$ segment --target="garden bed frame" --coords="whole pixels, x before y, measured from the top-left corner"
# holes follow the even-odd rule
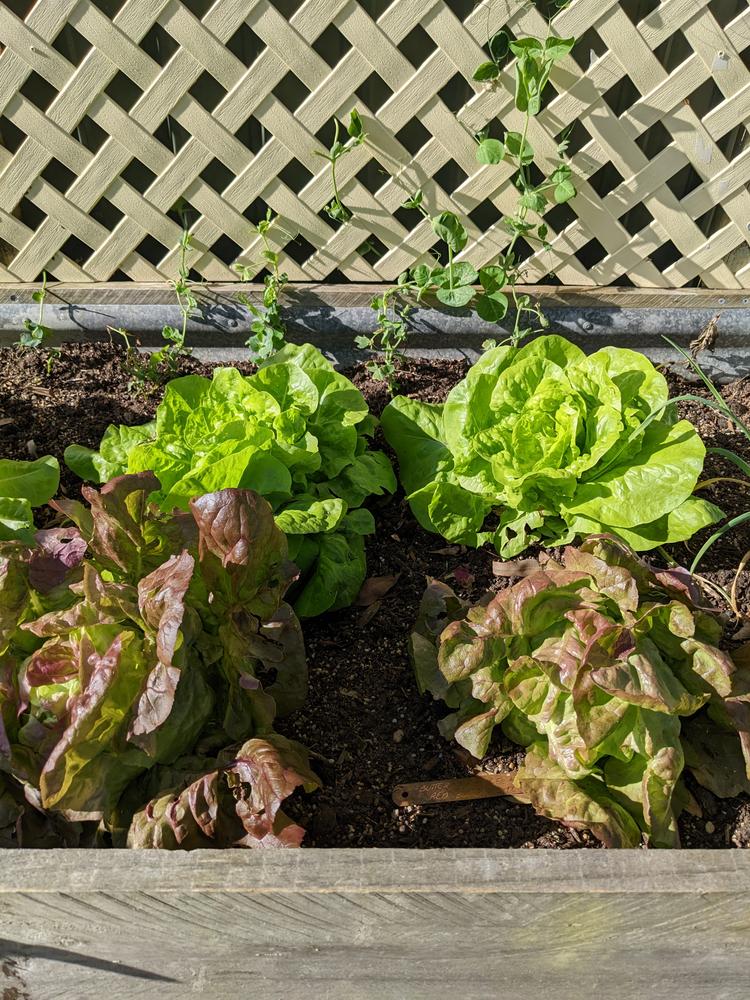
[[[193,994],[217,1000],[239,997],[368,1000],[508,997],[517,1000],[595,996],[600,1000],[648,995],[655,1000],[746,1000],[750,981],[750,852],[716,851],[331,850],[241,851],[178,853],[74,850],[0,851],[0,988],[3,1000],[181,998]],[[720,312],[718,348],[701,356],[710,371],[729,377],[750,373],[748,292],[548,289],[539,289],[553,326],[590,348],[609,342],[640,348],[657,360],[667,360],[662,332],[686,345]],[[146,347],[157,344],[162,324],[175,322],[171,292],[163,286],[51,286],[46,321],[60,340],[104,338],[107,326],[129,327]],[[293,340],[312,339],[344,363],[351,359],[351,333],[372,326],[369,302],[377,286],[309,286],[288,295],[287,308]],[[214,361],[241,355],[248,314],[231,300],[236,286],[204,286],[204,313],[191,323],[188,340]],[[467,316],[419,309],[411,346],[417,354],[473,356],[492,329]],[[32,286],[0,286],[0,343],[12,343],[31,308]]]
[[[528,293],[539,300],[553,328],[586,349],[595,350],[607,343],[643,350],[655,363],[677,358],[662,338],[665,332],[685,347],[702,332],[713,317],[719,315],[717,347],[700,358],[712,376],[727,380],[750,372],[750,290],[590,288],[551,286],[519,286],[518,294]],[[168,284],[118,283],[79,284],[49,283],[44,323],[55,333],[53,342],[118,338],[107,328],[124,328],[146,348],[162,346],[161,332],[163,325],[181,326],[181,314]],[[353,350],[354,335],[373,332],[376,322],[370,300],[390,285],[290,285],[280,297],[290,339],[297,342],[311,341],[344,365],[362,359],[362,352]],[[261,302],[263,286],[207,283],[195,286],[200,310],[189,322],[187,340],[197,355],[213,361],[248,360],[244,344],[252,317],[236,300],[238,290]],[[480,320],[472,310],[447,309],[429,301],[412,313],[407,353],[429,357],[477,357],[487,337],[502,339],[503,328]],[[36,316],[39,307],[31,298],[38,285],[0,284],[0,347],[17,341],[26,317]]]
[[[192,995],[218,1000],[252,997],[319,1000],[483,1000],[491,997],[533,1000],[544,997],[616,1000],[646,995],[657,1000],[747,1000],[750,972],[750,853],[738,851],[584,851],[462,850],[367,850],[238,851],[181,853],[69,850],[0,852],[0,986],[4,1000],[182,998]]]

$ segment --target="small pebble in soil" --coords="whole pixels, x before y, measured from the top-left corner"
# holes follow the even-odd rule
[[[393,734],[392,738],[394,742],[398,744],[402,742],[404,737],[404,733],[402,729],[397,729]]]

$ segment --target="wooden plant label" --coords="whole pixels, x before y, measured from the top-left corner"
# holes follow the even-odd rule
[[[514,781],[514,775],[484,772],[470,777],[398,784],[394,789],[392,797],[395,804],[401,806],[424,804],[434,804],[495,797],[506,795],[519,802],[528,801],[519,791]]]

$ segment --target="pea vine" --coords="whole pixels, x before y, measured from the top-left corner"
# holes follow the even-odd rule
[[[512,344],[550,325],[538,303],[517,288],[523,283],[524,263],[519,242],[545,250],[551,250],[543,214],[551,203],[563,204],[577,195],[572,170],[565,156],[568,144],[566,135],[557,146],[557,161],[548,176],[536,184],[531,171],[536,155],[528,137],[531,120],[541,113],[544,92],[554,65],[569,54],[576,40],[550,35],[544,40],[533,37],[513,38],[504,30],[488,39],[489,59],[475,70],[474,81],[494,84],[501,75],[503,61],[509,53],[515,56],[515,108],[524,115],[521,131],[506,131],[500,139],[491,138],[488,127],[475,136],[477,161],[484,165],[510,164],[514,168],[513,183],[519,193],[516,210],[502,220],[511,240],[495,262],[478,267],[457,258],[466,248],[470,236],[462,219],[453,211],[428,212],[421,189],[405,200],[403,208],[418,210],[429,222],[442,250],[431,265],[422,263],[401,273],[396,284],[372,300],[378,323],[372,334],[357,337],[356,345],[382,355],[367,364],[372,377],[394,386],[397,368],[403,359],[403,348],[408,338],[409,313],[429,294],[449,309],[473,308],[481,319],[500,326],[510,313],[513,322],[507,337]],[[326,210],[345,222],[352,218],[350,210],[344,206],[335,182],[335,161],[368,139],[356,109],[351,113],[350,143],[343,145],[337,139],[329,154],[334,175],[334,198]]]
[[[325,206],[325,212],[330,218],[343,223],[350,221],[353,216],[351,210],[341,201],[337,180],[337,165],[339,161],[364,143],[367,137],[360,116],[355,108],[350,114],[350,121],[347,128],[349,139],[345,142],[340,142],[341,128],[338,120],[334,119],[334,140],[327,153],[316,149],[315,154],[329,161],[333,195],[331,202]]]
[[[251,334],[246,343],[253,360],[264,360],[270,357],[284,346],[287,330],[282,317],[279,299],[280,294],[289,281],[288,275],[280,270],[279,253],[271,246],[269,235],[278,222],[278,216],[274,216],[269,207],[265,218],[252,227],[261,240],[263,245],[261,256],[269,272],[264,279],[263,308],[259,308],[248,296],[241,292],[237,296],[238,301],[247,308],[255,318],[251,324]],[[257,269],[256,265],[237,262],[232,266],[243,282],[250,282]]]
[[[23,331],[20,335],[16,346],[25,349],[35,349],[41,347],[52,335],[51,329],[44,324],[46,302],[48,293],[47,285],[48,281],[48,276],[45,270],[42,275],[42,287],[32,293],[32,299],[39,307],[38,316],[36,320],[26,317],[23,322]],[[55,362],[60,353],[60,348],[52,347],[49,351],[46,366],[48,376],[50,375]]]
[[[153,363],[158,367],[164,364],[169,371],[176,369],[180,357],[191,353],[191,349],[186,346],[187,325],[190,317],[198,305],[189,276],[190,270],[186,257],[192,248],[192,236],[188,230],[184,229],[180,240],[179,251],[178,273],[172,284],[182,318],[179,328],[165,324],[162,330],[162,337],[166,345],[152,356]]]

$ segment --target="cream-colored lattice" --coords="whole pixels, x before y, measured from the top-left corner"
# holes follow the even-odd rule
[[[546,22],[534,4],[508,0],[274,0],[42,0],[26,4],[0,3],[0,240],[0,281],[34,281],[45,270],[60,281],[89,282],[119,277],[148,282],[173,277],[185,218],[193,235],[192,267],[207,280],[233,280],[232,259],[260,260],[258,242],[247,222],[269,207],[282,218],[274,239],[292,280],[333,278],[383,282],[428,255],[436,239],[427,221],[399,209],[408,191],[421,185],[429,208],[467,214],[471,238],[463,256],[476,264],[489,262],[508,241],[501,217],[515,206],[511,167],[478,165],[473,135],[486,126],[512,129],[520,123],[512,98],[512,64],[494,87],[470,82],[489,35],[506,24],[515,35],[546,33]],[[676,287],[699,281],[709,287],[750,288],[750,8],[745,0],[574,0],[554,21],[555,34],[579,38],[575,51],[553,72],[551,98],[528,132],[543,172],[553,164],[558,136],[571,124],[572,158],[580,194],[565,210],[549,205],[550,250],[528,257],[527,280],[596,285],[630,281],[637,286]],[[322,210],[331,195],[326,163],[315,154],[334,115],[344,122],[356,104],[366,124],[370,140],[339,163],[341,196],[354,213],[353,222],[336,228]]]

